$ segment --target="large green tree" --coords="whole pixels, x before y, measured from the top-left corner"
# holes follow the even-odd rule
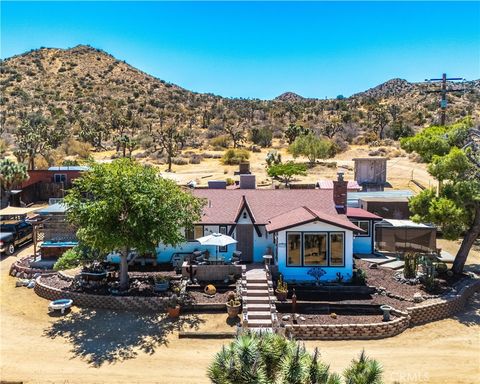
[[[311,165],[314,165],[317,159],[324,159],[330,157],[331,153],[331,149],[332,145],[330,141],[317,137],[314,133],[308,133],[310,134],[298,136],[293,143],[289,147],[289,152],[293,154],[294,157],[303,156],[307,157]]]
[[[451,126],[433,126],[426,128],[411,138],[405,138],[401,140],[402,147],[409,152],[416,151],[428,164],[428,172],[439,181],[438,191],[428,188],[410,200],[410,207],[414,215],[412,220],[431,222],[436,224],[440,227],[445,238],[455,240],[463,235],[463,241],[458,251],[452,268],[455,273],[462,272],[469,253],[475,241],[480,236],[480,163],[475,160],[479,158],[477,141],[474,137],[471,122],[468,118]]]
[[[281,180],[287,187],[295,175],[301,175],[305,176],[306,174],[307,167],[303,164],[294,163],[293,161],[289,161],[289,162],[271,165],[267,170],[268,175],[273,178],[277,178]]]
[[[2,199],[2,203],[9,200],[11,193],[12,188],[20,184],[25,181],[29,178],[26,165],[21,163],[17,163],[7,158],[0,160],[0,186],[2,193],[1,192]]]
[[[128,288],[128,266],[127,257],[134,248],[138,253],[153,252],[159,243],[175,246],[185,240],[182,228],[187,228],[200,219],[203,201],[184,191],[172,181],[159,177],[155,168],[142,165],[129,158],[125,158],[104,164],[93,164],[91,169],[76,180],[66,196],[65,201],[68,207],[68,218],[78,229],[77,236],[84,245],[104,253],[118,251],[120,255],[120,289]]]

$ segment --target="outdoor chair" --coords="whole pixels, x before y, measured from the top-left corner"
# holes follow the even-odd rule
[[[239,264],[241,260],[241,256],[242,252],[240,251],[234,251],[232,257],[231,261],[233,265],[237,265]]]

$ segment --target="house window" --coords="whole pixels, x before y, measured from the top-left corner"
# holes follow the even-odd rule
[[[327,233],[304,233],[304,265],[327,266]]]
[[[357,236],[361,236],[366,237],[370,236],[370,226],[369,221],[363,220],[351,220],[352,223],[366,232],[364,233],[357,233],[356,237]]]
[[[204,236],[204,227],[201,225],[196,225],[194,228],[194,239],[197,239]]]
[[[344,233],[330,233],[330,266],[344,266]]]
[[[301,255],[302,257],[302,248],[301,233],[291,232],[287,234],[287,265],[292,266],[301,266],[302,264]]]
[[[219,233],[226,235],[227,233],[227,226],[219,226]],[[222,246],[224,247],[219,247],[219,252],[227,252],[227,250],[228,246]]]
[[[67,178],[66,174],[54,174],[54,181],[55,183],[59,183],[61,182],[65,183]]]
[[[195,236],[194,229],[193,227],[189,228],[186,228],[185,231],[185,237],[188,242],[191,242],[195,240]]]

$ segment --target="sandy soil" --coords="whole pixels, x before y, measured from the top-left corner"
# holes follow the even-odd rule
[[[36,296],[30,289],[13,287],[15,280],[8,276],[8,268],[15,258],[27,254],[29,250],[24,250],[17,256],[3,258],[0,263],[0,296],[1,300],[0,331],[0,379],[32,383],[207,383],[206,368],[214,355],[227,340],[204,340],[178,339],[177,332],[181,326],[185,330],[224,331],[233,329],[226,322],[226,316],[209,314],[198,316],[189,315],[174,323],[155,315],[75,309],[66,317],[52,317],[47,314],[47,301]],[[480,374],[480,295],[476,295],[464,312],[455,317],[408,330],[396,337],[384,340],[328,342],[324,341],[306,342],[308,349],[319,347],[323,358],[334,371],[341,372],[353,357],[364,348],[369,355],[377,359],[384,365],[386,383],[474,383]],[[480,258],[477,254],[468,262],[478,264]]]
[[[234,172],[238,170],[238,166],[228,166],[222,165],[219,159],[205,159],[198,165],[172,165],[173,172],[163,174],[182,184],[194,179],[198,185],[206,185],[209,180],[224,180],[228,177],[238,180],[238,176],[234,176]],[[434,179],[427,173],[425,164],[420,164],[412,161],[405,154],[401,157],[395,157],[387,161],[387,179],[394,189],[411,189],[418,192],[418,187],[409,181],[412,177],[426,186],[436,185]],[[374,149],[367,146],[361,146],[351,145],[347,151],[338,155],[333,159],[328,159],[327,162],[337,162],[337,168],[332,168],[319,165],[309,170],[307,176],[299,178],[295,181],[306,183],[313,183],[321,179],[328,179],[335,178],[337,171],[341,169],[345,174],[346,179],[353,180],[353,158],[360,157],[368,157],[368,153]],[[257,175],[257,183],[271,185],[271,180],[266,173],[265,155],[272,149],[270,148],[257,153],[250,152],[251,171]],[[280,145],[278,140],[274,140],[273,148],[281,153],[283,162],[294,159],[286,150],[286,145]],[[108,161],[115,151],[92,153],[97,161]],[[158,165],[160,170],[165,171],[167,165]],[[303,157],[295,160],[301,162],[307,161]],[[223,152],[209,151],[210,153],[223,154]],[[193,150],[193,152],[202,153],[202,150]],[[384,147],[394,151],[395,147]]]

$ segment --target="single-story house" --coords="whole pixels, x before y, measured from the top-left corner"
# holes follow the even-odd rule
[[[201,220],[186,235],[188,242],[174,248],[160,245],[157,252],[159,262],[168,262],[197,250],[206,249],[194,239],[213,233],[222,233],[230,235],[237,240],[235,244],[219,249],[218,256],[228,261],[234,251],[240,251],[242,262],[262,263],[264,254],[272,254],[274,263],[287,281],[311,281],[315,279],[308,273],[314,268],[322,268],[323,280],[335,280],[339,272],[347,282],[352,277],[353,267],[353,253],[371,253],[373,246],[373,222],[381,218],[360,209],[347,210],[347,183],[341,175],[334,182],[334,190],[306,189],[297,190],[253,189],[200,189],[191,191],[195,196],[205,199],[206,203]],[[215,247],[207,247],[211,254],[215,255]]]

